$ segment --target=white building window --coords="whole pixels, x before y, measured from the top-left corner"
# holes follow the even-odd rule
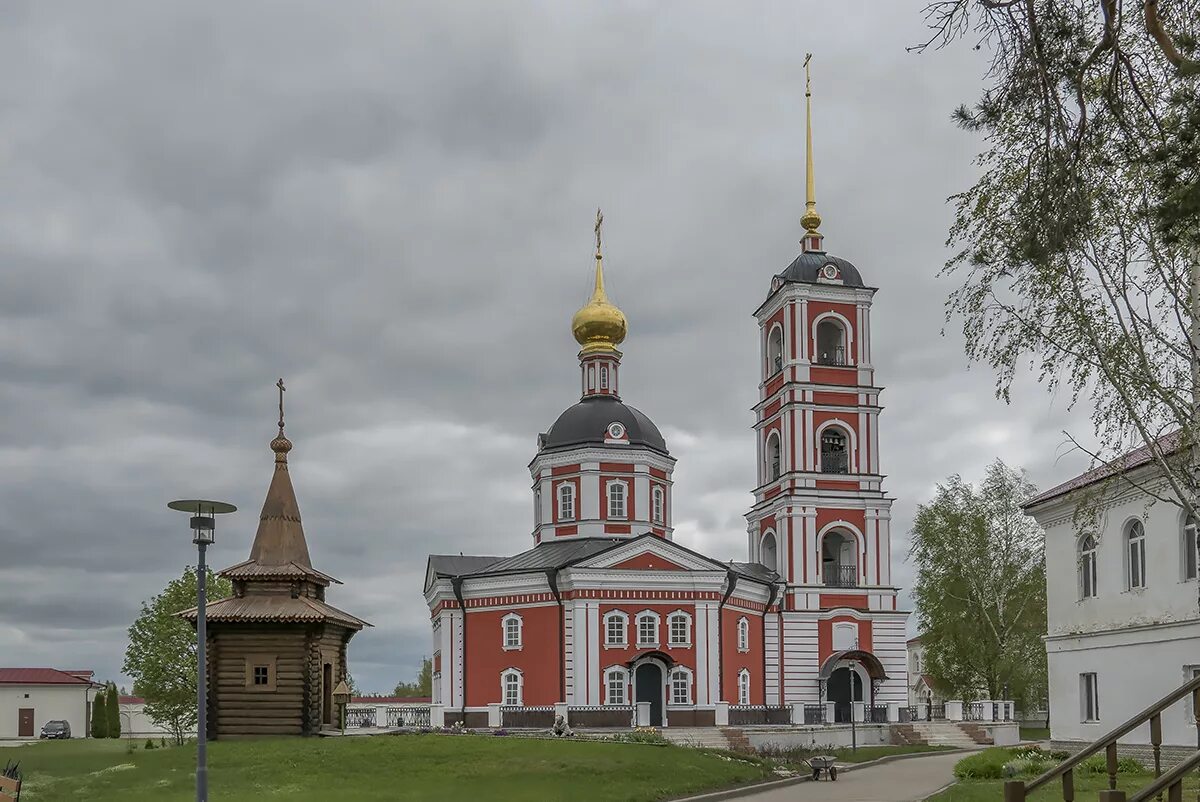
[[[1184,681],[1187,682],[1200,678],[1200,665],[1189,665],[1184,667]],[[1192,695],[1188,694],[1187,698],[1188,714],[1187,720],[1190,724],[1196,724],[1196,712],[1192,705]]]
[[[768,531],[762,538],[760,549],[760,564],[773,571],[778,571],[777,556],[777,545],[774,533]]]
[[[653,522],[660,524],[664,523],[665,517],[665,494],[663,488],[655,486],[652,495],[652,508]]]
[[[573,482],[564,482],[558,486],[558,494],[559,520],[575,520],[575,487]]]
[[[637,643],[639,647],[655,647],[659,645],[659,615],[650,611],[645,611],[637,615]]]
[[[1084,673],[1080,675],[1080,689],[1081,717],[1083,722],[1096,722],[1100,721],[1097,675],[1093,673]]]
[[[517,669],[511,668],[502,672],[501,679],[503,704],[507,706],[522,706],[522,696],[523,678],[521,672]]]
[[[628,681],[626,669],[618,667],[612,667],[605,672],[605,704],[614,705],[622,705],[627,704],[627,693]]]
[[[623,519],[627,517],[627,485],[623,482],[613,481],[608,483],[608,519]]]
[[[738,703],[742,705],[746,705],[750,704],[750,674],[748,670],[743,668],[738,674]]]
[[[669,636],[669,645],[674,646],[691,646],[691,617],[688,613],[681,611],[672,613],[668,618]]]
[[[607,613],[604,617],[605,627],[605,646],[612,648],[625,648],[628,644],[627,632],[628,626],[628,618],[625,613],[617,611]]]
[[[772,432],[767,439],[767,477],[769,482],[778,479],[781,474],[781,450],[780,439],[778,433]]]
[[[689,669],[678,667],[671,672],[670,679],[670,704],[675,705],[692,705],[691,695],[692,679]]]
[[[768,338],[768,375],[774,375],[782,370],[783,362],[783,342],[782,327],[776,326],[771,331]]]
[[[739,652],[745,652],[749,651],[749,623],[747,618],[743,617],[738,619],[737,624],[737,648]]]
[[[1097,593],[1097,565],[1096,542],[1095,537],[1091,534],[1086,534],[1079,542],[1079,591],[1080,599],[1094,598]]]
[[[523,647],[522,636],[523,622],[521,616],[515,613],[506,614],[502,619],[503,647],[506,650],[519,650]]]
[[[1197,523],[1194,517],[1188,516],[1182,529],[1181,542],[1181,572],[1183,581],[1197,579],[1198,546],[1197,539]]]
[[[1146,586],[1145,533],[1144,524],[1139,520],[1134,520],[1129,524],[1126,535],[1127,553],[1127,588],[1132,589],[1144,588]]]

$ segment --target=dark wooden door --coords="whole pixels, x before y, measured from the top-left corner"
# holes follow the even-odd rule
[[[35,711],[31,708],[21,708],[18,712],[19,721],[18,724],[18,737],[33,737],[35,733],[34,730],[34,719]]]
[[[635,678],[635,701],[640,702],[650,702],[650,725],[656,727],[662,727],[662,700],[664,689],[664,682],[661,669],[653,663],[644,663],[636,669]]]
[[[332,692],[333,688],[332,681],[332,665],[326,662],[323,667],[322,688],[322,721],[325,725],[332,726],[333,722],[332,701]]]

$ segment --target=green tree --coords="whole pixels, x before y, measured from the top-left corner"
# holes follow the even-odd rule
[[[1047,683],[1045,652],[1042,637],[1046,631],[1046,597],[1043,529],[1022,512],[1021,505],[1034,494],[1035,487],[1019,472],[996,460],[987,470],[978,488],[953,475],[938,487],[933,501],[918,507],[912,531],[911,556],[916,560],[917,576],[913,591],[926,651],[926,672],[939,680],[946,689],[965,698],[1011,698],[1025,705],[1036,705],[1044,698]]]
[[[197,659],[195,630],[178,613],[197,605],[197,588],[196,571],[188,567],[180,578],[172,580],[161,593],[142,605],[140,614],[128,631],[129,639],[123,669],[124,673],[133,678],[135,693],[146,698],[146,714],[156,723],[167,728],[178,743],[182,743],[186,733],[196,725]],[[232,593],[231,582],[218,578],[209,570],[206,581],[208,600],[217,600],[228,596]]]
[[[102,739],[108,737],[108,719],[106,711],[106,694],[102,692],[98,692],[93,700],[91,722],[91,738]]]
[[[432,695],[432,658],[425,657],[422,661],[422,665],[414,682],[410,683],[402,682],[398,683],[393,692],[393,696],[406,697],[428,697]]]
[[[1145,446],[1166,484],[1140,488],[1153,498],[1200,512],[1200,220],[1200,18],[1194,2],[1153,0],[943,0],[926,7],[932,37],[917,50],[965,38],[993,56],[980,100],[955,112],[957,124],[982,136],[981,178],[956,198],[956,220],[949,235],[956,252],[945,268],[962,282],[948,300],[948,314],[961,320],[969,357],[989,364],[997,371],[997,394],[1006,399],[1015,376],[1028,366],[1049,389],[1092,406],[1095,448],[1067,435],[1100,463],[1134,448]]]
[[[108,683],[107,688],[105,706],[105,710],[107,718],[107,737],[112,738],[120,738],[122,730],[121,725],[119,700],[115,683]]]

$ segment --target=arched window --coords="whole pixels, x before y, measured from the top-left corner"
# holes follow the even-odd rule
[[[609,370],[607,366],[600,366],[600,390],[606,390],[609,388]]]
[[[775,537],[772,532],[768,532],[763,536],[760,551],[760,563],[767,568],[773,571],[777,570],[777,546]]]
[[[1195,517],[1187,516],[1182,530],[1181,545],[1181,571],[1183,581],[1196,579],[1198,575],[1197,566],[1198,561],[1197,524]]]
[[[523,622],[521,616],[515,613],[509,613],[502,618],[502,624],[503,646],[504,650],[520,650],[523,645]]]
[[[1127,584],[1129,589],[1145,588],[1146,584],[1145,541],[1145,532],[1143,523],[1138,519],[1129,524],[1126,535],[1127,545]]]
[[[777,432],[773,432],[768,436],[767,445],[767,473],[768,481],[777,480],[781,474],[781,452],[780,439]]]
[[[608,519],[623,519],[627,517],[626,491],[626,486],[625,482],[613,481],[608,483],[607,489],[608,499]]]
[[[1097,567],[1096,540],[1092,534],[1087,534],[1079,541],[1078,579],[1080,599],[1094,598],[1097,593]]]
[[[612,705],[622,705],[627,704],[628,675],[624,668],[614,666],[605,671],[605,704]]]
[[[857,540],[849,533],[835,530],[827,533],[822,539],[821,549],[822,553],[822,572],[825,587],[858,587],[859,571],[857,552]]]
[[[618,611],[611,611],[604,616],[605,628],[605,646],[612,648],[625,648],[628,643],[627,633],[628,627],[628,617],[625,613]]]
[[[558,499],[559,515],[558,517],[560,521],[569,521],[575,519],[575,486],[573,482],[564,482],[558,486]]]
[[[504,706],[522,706],[523,678],[521,672],[515,668],[510,668],[501,673],[502,697]]]
[[[748,669],[743,668],[738,674],[738,703],[742,705],[750,705],[750,674]]]
[[[655,486],[652,495],[652,508],[653,522],[663,524],[665,517],[664,513],[665,509],[665,495],[663,487]]]
[[[637,646],[642,647],[657,647],[659,643],[659,614],[649,611],[645,611],[637,615]]]
[[[670,673],[670,705],[688,705],[692,703],[691,699],[692,679],[691,673],[686,667],[677,667]]]
[[[683,611],[677,611],[670,614],[668,618],[669,646],[681,647],[691,646],[691,616]]]
[[[822,473],[846,474],[849,470],[847,443],[847,435],[841,430],[833,426],[824,430],[821,435],[821,448],[820,465]]]
[[[782,370],[783,362],[783,342],[782,327],[776,326],[771,331],[768,338],[768,375],[774,375]]]
[[[737,624],[737,648],[739,652],[745,652],[749,651],[749,623],[747,618],[743,617],[738,619]]]
[[[832,318],[827,318],[820,321],[817,326],[817,363],[824,365],[846,365],[845,333],[840,322]]]

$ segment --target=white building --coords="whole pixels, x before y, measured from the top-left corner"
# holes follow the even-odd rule
[[[1102,467],[1038,495],[1025,508],[1046,530],[1048,633],[1046,641],[1048,659],[1051,737],[1055,742],[1091,742],[1200,672],[1200,616],[1198,604],[1196,528],[1178,506],[1154,501],[1121,479],[1102,482],[1112,471]],[[1162,716],[1163,744],[1194,749],[1197,731],[1190,705],[1180,701],[1166,710]],[[1132,481],[1153,487],[1161,484],[1144,448],[1122,459]],[[1072,515],[1084,500],[1099,507],[1099,519],[1094,531],[1082,531]],[[1132,744],[1148,744],[1149,728],[1143,725],[1121,741]]]
[[[141,697],[122,695],[118,698],[123,737],[167,737],[171,735],[168,729],[154,722],[145,711],[145,699]]]
[[[0,668],[0,740],[24,739],[38,739],[43,725],[52,720],[64,720],[69,723],[73,738],[87,737],[91,703],[97,689],[104,688],[92,681],[93,671],[64,671],[48,668]]]

